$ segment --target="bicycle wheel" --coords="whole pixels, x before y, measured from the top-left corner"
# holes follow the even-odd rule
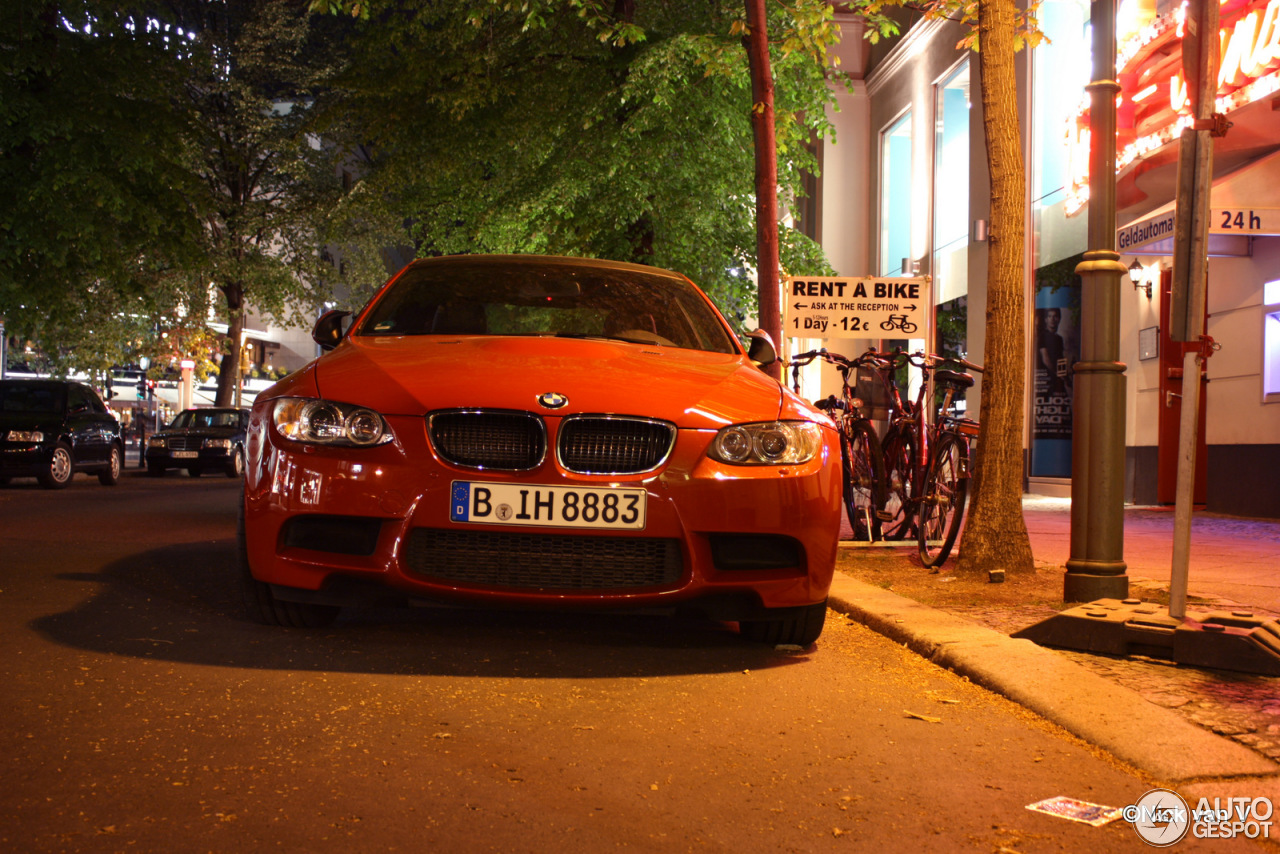
[[[876,511],[883,506],[883,461],[878,438],[868,422],[861,420],[846,421],[846,430],[842,435],[843,498],[855,541],[872,541],[880,539],[880,520]]]
[[[917,539],[921,560],[925,567],[939,567],[949,556],[958,534],[962,519],[967,495],[968,455],[967,445],[954,435],[944,434],[939,439],[934,449],[933,458],[922,488],[917,520]]]
[[[912,500],[916,493],[916,445],[914,431],[896,426],[889,428],[883,443],[885,480],[885,514],[881,525],[884,540],[903,540],[914,533],[916,510]]]

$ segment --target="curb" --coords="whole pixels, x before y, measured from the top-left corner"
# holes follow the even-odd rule
[[[1056,652],[1024,639],[1016,639],[837,572],[829,596],[828,606],[945,668],[1013,701],[1133,766],[1167,782],[1280,774],[1280,765],[1233,741],[1200,728],[1173,711],[1149,703],[1138,694],[1084,668]]]

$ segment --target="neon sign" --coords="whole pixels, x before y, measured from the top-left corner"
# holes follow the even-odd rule
[[[1117,56],[1121,92],[1117,100],[1117,172],[1176,140],[1183,129],[1192,123],[1187,96],[1187,84],[1181,72],[1180,45],[1186,18],[1185,4],[1175,11],[1150,22],[1119,46]],[[1280,91],[1280,0],[1228,0],[1221,4],[1220,63],[1215,111],[1224,115]],[[1066,139],[1071,167],[1065,210],[1068,215],[1079,212],[1088,200],[1089,103],[1085,100],[1069,124]]]

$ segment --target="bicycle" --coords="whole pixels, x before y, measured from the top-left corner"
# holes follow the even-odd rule
[[[938,568],[949,556],[959,532],[965,509],[970,473],[970,439],[978,435],[979,425],[977,421],[952,414],[951,406],[957,393],[973,386],[974,378],[968,373],[936,368],[936,362],[932,374],[935,387],[942,386],[944,393],[930,439],[928,470],[920,492],[917,521],[917,538],[919,553],[925,567]],[[980,372],[982,368],[962,359],[943,357],[938,363],[953,363]]]
[[[883,455],[867,401],[855,394],[860,368],[875,362],[870,353],[853,360],[821,349],[795,356],[789,363],[792,368],[793,390],[799,392],[799,369],[818,358],[837,367],[843,379],[841,396],[829,395],[826,399],[815,401],[815,405],[835,420],[840,437],[842,476],[842,496],[855,541],[871,541],[879,539],[884,502]]]
[[[969,473],[969,438],[977,435],[979,423],[950,413],[957,393],[975,384],[971,375],[945,368],[948,364],[982,373],[983,367],[959,358],[898,351],[891,353],[868,353],[885,365],[880,374],[892,403],[893,416],[882,443],[886,484],[882,531],[886,540],[902,540],[914,533],[922,563],[929,568],[939,567],[951,553],[963,517]],[[904,400],[891,374],[909,364],[922,370],[922,381],[915,401]],[[926,401],[932,376],[934,387],[942,390],[942,399],[932,422],[927,417]]]

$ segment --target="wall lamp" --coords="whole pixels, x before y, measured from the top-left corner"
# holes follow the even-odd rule
[[[1141,263],[1135,259],[1133,263],[1128,267],[1129,276],[1136,290],[1142,290],[1149,301],[1152,297],[1152,285],[1150,279],[1147,275],[1145,269]]]

